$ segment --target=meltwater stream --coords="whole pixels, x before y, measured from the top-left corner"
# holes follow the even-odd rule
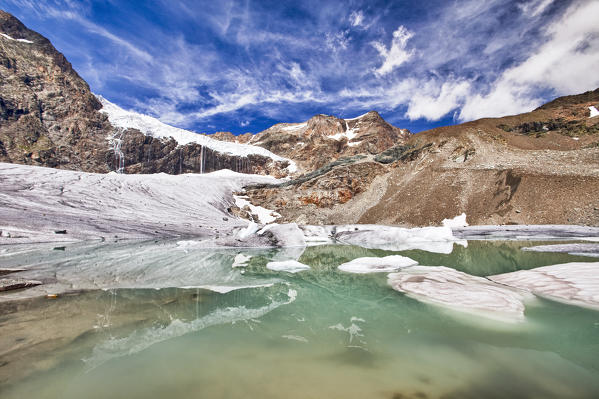
[[[0,294],[0,397],[5,398],[96,398],[115,397],[138,398],[456,398],[590,398],[599,396],[599,312],[541,299],[526,307],[525,322],[505,323],[421,303],[389,288],[385,274],[349,274],[337,270],[337,266],[355,258],[403,254],[427,266],[445,265],[479,277],[566,262],[593,262],[597,258],[521,251],[520,247],[536,245],[540,242],[469,241],[467,248],[456,244],[450,255],[417,250],[394,252],[350,246],[329,245],[289,250],[196,250],[179,247],[173,242],[121,243],[5,247],[0,255],[1,266],[28,269],[23,275],[42,280],[44,285],[27,290]],[[312,269],[294,274],[267,270],[268,261],[290,259],[309,265]]]

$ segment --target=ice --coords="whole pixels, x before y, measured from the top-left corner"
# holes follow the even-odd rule
[[[270,270],[277,271],[282,271],[291,273],[295,273],[307,270],[310,270],[310,266],[301,263],[297,261],[291,260],[286,261],[282,261],[270,262],[265,266]]]
[[[592,118],[596,116],[599,116],[599,110],[594,106],[589,106],[588,108],[590,111],[590,116],[588,117]]]
[[[6,39],[19,42],[31,44],[35,42],[25,39],[16,39],[4,33],[0,33],[0,36]]]
[[[139,175],[111,174],[96,174],[24,165],[0,163],[0,173],[2,180],[0,187],[0,229],[6,233],[0,239],[2,243],[73,241],[84,239],[131,238],[203,236],[213,229],[225,231],[245,224],[245,222],[232,217],[226,210],[233,204],[233,192],[240,191],[244,185],[255,183],[273,183],[279,181],[271,177],[243,174],[227,171],[204,174],[169,175],[165,174]],[[61,230],[66,230],[66,234],[54,234]],[[5,237],[12,231],[11,238]]]
[[[449,228],[458,227],[464,227],[469,225],[466,221],[466,215],[467,214],[463,213],[462,214],[457,216],[452,219],[444,219],[441,224],[445,227],[451,227]]]
[[[417,265],[417,262],[407,257],[396,255],[381,257],[366,257],[358,258],[338,266],[339,270],[351,273],[356,273],[361,274],[379,272],[392,272],[405,267]]]
[[[574,262],[541,267],[529,270],[524,270],[492,276],[488,278],[496,282],[518,288],[528,290],[539,296],[570,304],[591,308],[599,310],[599,262],[589,263],[578,263]]]
[[[599,257],[599,244],[576,243],[574,244],[563,244],[543,245],[539,246],[527,247],[522,248],[523,251],[544,252],[548,252],[567,253],[573,255]]]
[[[388,281],[392,288],[420,301],[442,306],[463,312],[472,313],[494,319],[505,321],[520,321],[524,320],[525,301],[534,298],[528,292],[496,283],[482,277],[473,276],[444,266],[413,266],[401,270],[400,272],[389,274]]]
[[[101,96],[97,95],[97,97],[103,105],[101,112],[107,114],[110,122],[115,126],[125,129],[130,128],[134,128],[139,130],[146,135],[158,138],[166,138],[171,137],[176,140],[179,145],[184,145],[190,143],[196,143],[211,149],[217,152],[230,154],[235,156],[244,157],[255,154],[270,158],[276,161],[286,161],[290,163],[287,169],[291,174],[297,171],[297,166],[293,161],[279,156],[261,147],[245,144],[234,143],[216,140],[204,135],[171,126],[159,121],[158,119],[131,111],[127,111],[110,102]]]
[[[239,239],[243,240],[249,237],[255,233],[259,230],[259,226],[256,222],[250,221],[247,227],[239,232],[237,236]]]
[[[492,239],[535,240],[561,238],[568,239],[589,240],[593,241],[599,239],[599,227],[571,225],[477,225],[479,226],[456,227],[452,228],[453,234],[460,239]]]

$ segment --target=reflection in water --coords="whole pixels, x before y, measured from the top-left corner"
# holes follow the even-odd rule
[[[56,300],[42,296],[23,298],[37,292],[30,290],[0,296],[0,389],[3,398],[42,397],[54,398],[155,397],[220,397],[303,398],[310,397],[379,398],[582,397],[596,397],[599,393],[599,312],[542,300],[526,309],[526,323],[509,325],[454,313],[407,298],[386,286],[386,275],[354,275],[336,271],[338,265],[359,257],[401,254],[428,265],[442,264],[481,276],[563,262],[594,259],[558,254],[542,254],[520,251],[519,247],[539,243],[469,242],[468,247],[455,246],[451,255],[418,250],[395,252],[334,245],[311,247],[299,252],[247,250],[180,250],[171,242],[66,246],[63,252],[44,247],[20,248],[21,253],[3,254],[3,265],[30,269],[25,275],[43,277],[46,291],[61,292]],[[266,270],[267,261],[293,259],[311,266],[311,270],[292,275]],[[237,287],[258,286],[219,293],[198,286]],[[232,267],[241,252],[248,259],[242,267]]]

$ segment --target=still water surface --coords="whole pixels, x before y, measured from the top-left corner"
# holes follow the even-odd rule
[[[358,257],[400,254],[413,258],[423,265],[442,265],[482,276],[572,261],[593,261],[597,259],[559,254],[524,252],[519,249],[539,242],[471,241],[467,248],[456,244],[451,255],[416,250],[393,252],[334,245],[310,247],[293,255],[313,269],[296,274],[270,272],[265,266],[269,260],[291,256],[286,251],[180,250],[172,243],[74,245],[56,249],[44,246],[8,251],[0,259],[3,265],[37,268],[57,279],[47,283],[64,284],[60,279],[87,276],[99,287],[111,286],[120,288],[77,290],[54,299],[41,297],[0,302],[0,397],[5,398],[326,398],[599,398],[599,312],[544,300],[526,306],[526,322],[507,323],[455,312],[413,300],[387,287],[385,274],[354,275],[336,271],[338,265]],[[245,286],[254,286],[222,293],[199,288],[171,288],[187,286]],[[232,268],[235,256],[242,252],[252,257],[246,268]]]

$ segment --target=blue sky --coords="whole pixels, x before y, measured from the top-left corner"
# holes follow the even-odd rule
[[[557,96],[599,88],[599,0],[529,0],[507,1],[490,0],[344,1],[313,0],[299,1],[210,1],[160,0],[146,1],[0,0],[0,7],[18,17],[28,27],[48,37],[96,92],[122,107],[158,117],[164,122],[200,132],[230,131],[234,133],[258,132],[278,122],[301,122],[318,113],[350,118],[375,109],[392,124],[415,131],[485,117],[526,112]]]

